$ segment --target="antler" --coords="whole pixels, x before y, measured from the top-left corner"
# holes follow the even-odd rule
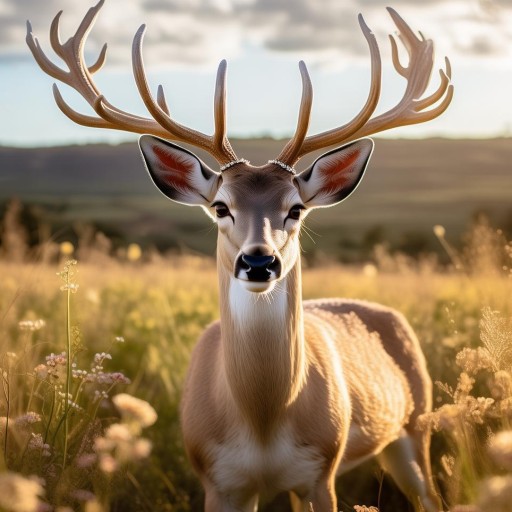
[[[209,136],[182,125],[172,120],[166,102],[162,86],[158,87],[157,100],[155,101],[150,91],[145,74],[142,56],[142,42],[145,28],[143,24],[134,37],[132,52],[132,65],[137,85],[142,98],[153,119],[131,114],[114,106],[101,94],[92,77],[105,64],[107,45],[104,45],[96,62],[90,66],[85,65],[83,48],[88,35],[104,2],[100,0],[97,5],[89,9],[76,32],[66,43],[62,44],[59,37],[59,23],[62,11],[55,16],[50,28],[50,40],[52,48],[68,67],[69,71],[62,69],[53,63],[43,52],[37,39],[33,36],[31,24],[27,20],[27,43],[35,59],[43,71],[54,78],[70,86],[83,96],[99,117],[85,115],[75,111],[65,102],[56,84],[52,87],[56,102],[62,112],[74,122],[86,126],[115,129],[139,133],[147,133],[191,144],[207,151],[222,165],[237,159],[226,136],[225,109],[226,74],[226,60],[221,61],[218,69],[214,100],[214,112],[215,128],[213,136]]]
[[[396,40],[390,35],[393,63],[397,72],[407,80],[407,87],[401,100],[390,110],[374,118],[371,117],[377,105],[380,93],[381,63],[378,47],[374,36],[359,14],[359,22],[370,49],[372,70],[370,92],[366,104],[357,116],[347,124],[329,131],[306,137],[312,100],[312,89],[304,62],[299,64],[303,82],[303,93],[296,132],[277,159],[292,167],[302,156],[313,151],[333,145],[347,142],[392,128],[429,121],[439,116],[446,110],[452,99],[454,86],[450,84],[451,76],[451,68],[449,60],[445,57],[446,69],[439,69],[441,81],[437,90],[429,96],[422,98],[429,83],[434,61],[434,51],[433,40],[425,39],[421,32],[419,39],[394,9],[387,7],[389,12],[400,33],[398,37],[405,47],[409,56],[409,63],[407,67],[400,65]],[[438,105],[431,109],[427,109],[440,101]]]

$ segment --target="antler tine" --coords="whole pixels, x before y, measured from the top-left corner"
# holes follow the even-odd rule
[[[157,91],[157,102],[158,104],[167,115],[170,115],[170,111],[165,98],[164,90],[162,85],[159,85]]]
[[[50,42],[53,49],[57,55],[63,59],[65,59],[65,55],[62,46],[59,35],[59,30],[60,18],[63,12],[61,9],[56,15],[53,19],[50,28]]]
[[[134,38],[132,48],[132,62],[135,81],[142,99],[147,109],[160,126],[164,128],[174,139],[189,143],[207,150],[222,164],[235,160],[236,156],[233,151],[229,152],[226,148],[219,148],[215,146],[214,137],[210,137],[200,132],[184,126],[173,120],[168,114],[152,96],[146,76],[142,54],[142,46],[146,25],[142,25],[138,30]],[[216,115],[216,123],[219,123],[220,116]],[[216,87],[221,91],[223,87]],[[220,127],[222,130],[222,122]]]
[[[306,65],[304,61],[300,61],[299,66],[302,82],[302,94],[300,107],[296,130],[294,136],[287,144],[277,159],[283,162],[293,162],[296,160],[302,146],[308,130],[313,97],[313,91],[310,77]]]
[[[27,19],[27,30],[26,41],[36,61],[43,71],[54,78],[63,81],[67,81],[67,73],[56,65],[45,55],[40,46],[37,38],[33,35],[31,23]]]
[[[98,57],[95,63],[88,67],[89,72],[91,75],[94,74],[100,70],[104,65],[106,61],[107,44],[105,43],[102,48]]]
[[[116,128],[113,124],[101,118],[82,114],[71,108],[64,100],[56,84],[53,84],[53,92],[56,103],[59,108],[69,119],[78,124],[85,126],[100,128]]]
[[[451,102],[453,95],[453,85],[451,85],[451,66],[449,60],[445,59],[445,70],[440,70],[440,83],[435,92],[426,97],[422,98],[428,86],[434,64],[434,52],[433,41],[424,37],[421,33],[417,36],[395,10],[387,8],[399,32],[398,37],[406,49],[409,56],[409,62],[407,66],[400,64],[397,41],[390,35],[393,64],[397,72],[407,80],[406,89],[402,98],[392,109],[374,118],[371,118],[378,101],[380,90],[380,58],[376,41],[360,15],[361,28],[368,42],[372,56],[372,81],[370,95],[364,108],[354,119],[345,126],[312,136],[306,137],[295,160],[284,162],[291,165],[302,156],[312,151],[333,145],[350,141],[396,127],[425,122],[434,119],[443,113]],[[426,110],[437,103],[434,108]]]
[[[377,133],[392,128],[425,122],[434,119],[443,113],[451,102],[453,95],[453,87],[450,83],[451,77],[451,66],[449,60],[445,58],[446,71],[440,70],[441,81],[436,91],[428,97],[421,99],[429,83],[434,63],[434,47],[432,39],[418,38],[401,17],[391,8],[387,9],[400,32],[400,39],[409,53],[409,63],[406,68],[399,63],[396,43],[391,37],[394,68],[407,80],[406,89],[402,98],[393,108],[377,117],[369,120],[367,124],[351,136],[350,140]],[[439,105],[431,110],[424,110],[440,101]]]
[[[85,115],[75,111],[64,100],[57,86],[53,88],[55,100],[61,111],[73,121],[81,125],[121,130],[139,133],[149,133],[165,138],[173,138],[202,148],[209,152],[223,164],[237,159],[232,149],[226,136],[225,115],[225,62],[219,69],[215,107],[215,132],[213,138],[174,122],[170,117],[163,90],[159,86],[157,102],[153,101],[145,76],[141,50],[144,26],[140,28],[134,39],[132,60],[136,81],[143,100],[154,119],[131,114],[112,105],[100,92],[91,76],[101,69],[106,60],[107,44],[103,46],[95,63],[89,66],[85,64],[83,52],[85,42],[105,1],[101,0],[88,10],[75,33],[64,44],[60,42],[59,27],[62,11],[55,16],[50,26],[50,43],[56,54],[63,59],[70,71],[62,69],[53,63],[43,52],[37,39],[33,36],[31,24],[27,20],[27,43],[41,69],[46,73],[76,90],[89,104],[99,117]]]
[[[219,64],[217,74],[214,98],[214,125],[213,146],[222,153],[227,153],[229,157],[228,162],[236,159],[236,157],[226,135],[226,80],[227,62],[224,58]]]
[[[370,90],[366,103],[358,114],[348,123],[340,127],[322,133],[307,137],[303,139],[303,143],[296,153],[288,158],[285,152],[288,144],[278,158],[285,163],[292,165],[304,155],[317,149],[324,148],[348,139],[352,134],[362,127],[366,123],[373,113],[377,105],[380,96],[382,67],[379,49],[374,35],[366,24],[362,16],[360,14],[358,18],[361,29],[369,47],[371,60],[371,71]]]

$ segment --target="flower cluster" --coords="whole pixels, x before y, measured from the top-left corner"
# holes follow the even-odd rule
[[[0,473],[0,509],[12,512],[37,512],[41,503],[40,498],[44,495],[44,490],[40,482],[36,479],[29,479],[13,472]]]
[[[143,428],[153,425],[157,418],[157,414],[150,404],[127,394],[118,394],[112,399],[121,415],[121,422],[113,424],[107,428],[103,436],[96,439],[94,445],[94,450],[98,457],[99,466],[103,472],[110,474],[131,463],[139,461],[148,457],[151,451],[151,444],[149,440],[140,437],[140,433]]]
[[[40,330],[45,327],[46,323],[43,319],[38,319],[36,320],[23,320],[18,323],[18,326],[20,330],[25,331],[36,331]]]
[[[60,288],[61,291],[68,291],[72,293],[77,293],[79,286],[74,280],[76,275],[76,271],[73,267],[77,265],[77,260],[68,260],[64,265],[64,270],[56,274],[65,282]]]

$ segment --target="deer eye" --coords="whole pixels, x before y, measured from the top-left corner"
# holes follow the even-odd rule
[[[211,206],[216,209],[215,210],[216,216],[218,218],[222,218],[230,215],[230,211],[229,209],[224,203],[220,202],[216,202]]]
[[[299,220],[301,215],[301,211],[305,209],[306,208],[302,205],[299,204],[292,206],[288,214],[287,219],[298,220]]]

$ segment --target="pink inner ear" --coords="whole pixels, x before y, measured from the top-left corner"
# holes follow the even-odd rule
[[[166,151],[165,149],[157,146],[153,146],[153,152],[158,161],[159,166],[161,170],[160,177],[165,183],[172,187],[180,189],[188,189],[189,187],[188,174],[193,171],[194,165],[187,159],[176,153]]]
[[[338,159],[334,159],[330,162],[322,165],[322,175],[324,182],[321,192],[328,195],[336,193],[341,190],[346,184],[351,182],[353,178],[351,175],[353,171],[354,166],[360,155],[360,151],[357,150],[348,155],[344,155],[343,158]]]

